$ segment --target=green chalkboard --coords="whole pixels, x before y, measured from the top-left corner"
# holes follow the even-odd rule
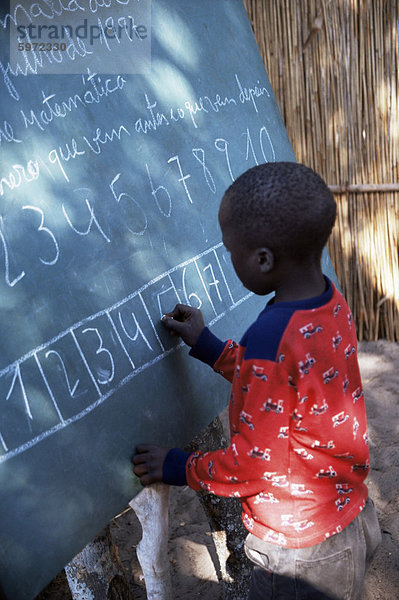
[[[0,33],[0,203],[0,583],[9,599],[30,600],[141,489],[132,473],[130,459],[136,443],[147,441],[183,446],[222,409],[228,398],[228,387],[205,367],[188,357],[188,350],[163,331],[159,317],[179,301],[201,307],[209,327],[220,337],[239,337],[266,301],[249,294],[237,280],[221,241],[216,215],[223,191],[239,174],[255,164],[266,161],[295,160],[241,0],[146,0],[11,2],[9,13],[1,12]],[[326,255],[324,269],[333,273]]]

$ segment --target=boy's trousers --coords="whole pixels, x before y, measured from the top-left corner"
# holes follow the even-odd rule
[[[366,569],[381,540],[381,534],[372,500],[368,498],[365,507],[352,523],[341,532],[314,546],[299,549],[285,548],[265,542],[250,534],[246,537],[245,550],[248,558],[255,564],[252,575],[250,592],[247,600],[358,600],[362,598],[362,588]]]

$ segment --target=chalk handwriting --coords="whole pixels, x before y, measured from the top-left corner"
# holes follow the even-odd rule
[[[256,166],[257,165],[259,164],[254,148],[249,128],[247,128],[245,133],[241,134],[246,137],[246,160],[250,159],[249,158],[250,150],[251,152],[251,161],[255,162]]]
[[[23,141],[21,140],[16,138],[14,135],[13,127],[12,126],[8,121],[4,120],[3,122],[3,126],[0,130],[0,144],[1,146],[3,140],[4,140],[9,143],[13,142],[17,143],[21,143]]]
[[[39,213],[40,217],[40,223],[37,229],[38,232],[42,232],[51,238],[54,248],[54,257],[50,260],[46,260],[40,256],[39,259],[43,264],[48,265],[53,265],[57,262],[59,255],[59,248],[58,243],[55,236],[50,229],[44,226],[44,213],[42,209],[38,207],[26,205],[22,207],[22,210],[30,210]]]
[[[96,155],[101,154],[103,148],[107,143],[112,142],[116,139],[120,141],[123,133],[130,136],[130,133],[124,125],[120,125],[117,129],[113,128],[110,132],[103,130],[97,126],[94,136],[89,140],[87,136],[82,136],[78,139],[72,138],[70,142],[51,149],[48,154],[48,159],[50,163],[57,166],[65,179],[69,183],[69,178],[64,168],[63,163],[86,154],[88,149]]]
[[[67,373],[64,361],[61,356],[57,351],[53,350],[48,350],[45,355],[46,359],[48,359],[48,357],[53,355],[56,356],[61,365],[62,370],[65,378],[66,383],[70,396],[73,398],[78,387],[79,383],[79,379],[77,379],[72,387]]]
[[[29,183],[39,178],[40,172],[39,164],[37,160],[29,160],[26,165],[16,164],[12,165],[12,169],[8,175],[1,177],[0,182],[0,196],[4,196],[4,185],[6,185],[11,191],[19,187],[24,183]]]
[[[168,218],[171,216],[172,208],[172,200],[169,192],[164,185],[159,185],[156,189],[154,186],[149,167],[147,163],[145,165],[151,188],[151,193],[161,214]],[[162,206],[160,201],[158,195],[161,190],[165,194],[167,199],[166,203],[166,208]]]
[[[216,149],[225,154],[225,157],[229,174],[233,183],[235,179],[232,172],[229,154],[228,148],[229,142],[222,138],[217,138],[214,143]]]
[[[264,161],[267,162],[273,162],[276,160],[275,151],[271,139],[270,135],[268,131],[265,126],[262,126],[259,133],[259,139],[260,147]],[[267,141],[267,146],[270,148],[268,153],[265,152],[264,141],[263,141],[265,136]]]
[[[172,217],[173,198],[167,186],[154,179],[149,163],[145,163],[147,186],[141,189],[140,203],[136,198],[128,175],[121,172],[114,174],[108,185],[110,194],[102,196],[102,204],[109,202],[108,198],[117,204],[124,226],[135,236],[143,236],[150,228],[154,207],[166,218]],[[229,150],[229,143],[226,139],[217,137],[207,148],[195,147],[181,156],[175,155],[165,160],[165,165],[169,164],[173,167],[168,174],[168,178],[177,181],[182,187],[189,206],[194,204],[193,190],[198,186],[198,181],[194,184],[193,176],[203,178],[212,194],[217,194],[217,185],[213,174],[219,171],[215,167],[215,158],[224,159],[228,174],[234,180]],[[99,220],[94,207],[99,200],[90,188],[82,187],[73,190],[78,199],[70,197],[67,202],[60,203],[60,210],[69,228],[78,236],[85,237],[96,231],[106,242],[111,243],[111,237]],[[275,152],[268,130],[264,125],[254,135],[248,127],[237,139],[242,139],[241,150],[241,160],[245,158],[251,164],[258,164],[262,161],[275,160]],[[4,276],[7,286],[13,287],[26,276],[26,272],[14,264],[11,251],[14,243],[11,232],[16,231],[18,215],[14,213],[13,220],[4,221],[0,215],[0,240],[3,251]],[[35,230],[30,235],[42,235],[43,254],[37,258],[44,266],[52,266],[57,263],[61,250],[56,234],[46,224],[45,210],[37,206],[27,204],[21,207],[22,211],[36,212],[40,218]],[[13,190],[25,183],[34,182],[40,174],[39,159],[28,161],[27,166],[15,165],[9,175],[1,179],[0,191],[4,194],[5,187]],[[58,166],[70,181],[63,165],[87,153],[81,140],[87,136],[82,136],[79,141],[74,138],[69,142],[50,151],[49,156],[50,163]],[[123,125],[118,130],[112,129],[111,132],[103,132],[98,127],[92,141],[94,153],[101,152],[104,145],[129,133]],[[49,169],[45,162],[41,161],[41,168]],[[150,235],[145,240],[153,248]],[[168,250],[164,239],[164,251],[167,256]],[[195,163],[199,164],[199,169],[191,169]],[[149,193],[155,202],[148,202]],[[191,155],[196,161],[189,160]]]
[[[117,194],[115,186],[119,179],[122,173],[118,173],[111,182],[109,186],[112,194],[118,205],[121,201],[127,199],[130,206],[133,206],[133,211],[139,215],[139,220],[136,216],[133,220],[138,221],[138,225],[136,229],[129,225],[127,226],[129,230],[132,233],[136,235],[143,235],[146,230],[148,226],[148,222],[147,217],[140,205],[131,195],[124,192]]]
[[[200,164],[202,167],[204,176],[207,184],[213,194],[217,193],[216,192],[216,187],[215,182],[211,173],[209,169],[205,163],[205,152],[203,148],[193,148],[192,153],[195,158]]]
[[[187,268],[185,267],[183,268],[182,279],[182,283],[184,296],[186,304],[188,304],[196,308],[200,309],[203,303],[202,300],[198,294],[192,291],[189,295],[187,291],[186,278]],[[193,299],[195,299],[195,302],[193,302]]]
[[[22,381],[20,366],[19,364],[16,364],[14,370],[12,382],[8,392],[6,396],[6,401],[9,401],[12,394],[14,390],[16,382],[18,381],[20,389],[22,393],[24,407],[25,409],[25,413],[28,419],[32,420],[33,418],[29,401],[26,392],[23,380]]]
[[[139,339],[143,340],[150,351],[154,350],[144,333],[136,317],[134,312],[131,312],[130,314],[133,320],[135,328],[135,332],[132,336],[128,331],[122,316],[121,312],[119,310],[118,316],[121,327],[125,336],[132,341],[135,342]],[[134,363],[132,363],[134,369]]]
[[[82,83],[89,88],[60,99],[56,93],[40,90],[42,108],[20,109],[22,124],[25,129],[33,127],[43,131],[57,119],[64,119],[76,111],[81,110],[92,104],[98,104],[116,92],[123,90],[127,82],[123,76],[119,75],[104,79],[87,69],[87,73],[82,76]],[[159,128],[176,123],[188,118],[194,127],[198,127],[198,116],[220,111],[237,104],[237,99],[216,92],[214,96],[204,95],[195,100],[184,100],[181,107],[168,107],[165,112],[158,110],[156,100],[152,100],[145,94],[145,109],[149,112],[150,118],[140,118],[135,121],[134,129],[135,133],[145,133],[156,132]],[[103,147],[110,142],[119,141],[125,135],[132,136],[131,132],[125,123],[108,130],[97,127],[91,135],[75,136],[47,151],[47,161],[56,168],[65,180],[69,183],[69,176],[66,164],[78,158],[92,154],[98,155],[102,153]],[[40,176],[39,159],[31,159],[25,164],[14,164],[8,173],[0,178],[0,196],[4,195],[6,188],[12,190],[36,180]],[[239,85],[239,101],[252,103],[257,110],[257,100],[263,96],[268,97],[270,92],[264,87],[255,86],[243,87],[236,73],[236,80]],[[260,130],[259,139],[263,160],[275,160],[275,154],[269,134],[265,126]],[[215,185],[209,169],[205,162],[202,148],[193,149],[193,155],[202,166],[207,185],[214,194]],[[6,119],[0,133],[0,145],[2,140],[19,143],[23,141],[20,136],[16,137],[12,126]],[[215,142],[216,149],[224,153],[230,177],[234,181],[227,141],[219,137]],[[255,153],[251,136],[247,129],[247,160],[254,159],[255,165],[259,163]],[[181,174],[181,181],[190,201],[190,194],[186,181],[190,176]],[[157,199],[156,190],[161,192],[162,186],[153,190],[154,199]],[[179,157],[176,161],[179,169]]]
[[[30,74],[38,74],[47,64],[60,63],[67,58],[73,62],[79,57],[83,58],[93,52],[87,49],[85,44],[81,38],[73,39],[66,28],[65,35],[67,41],[65,53],[59,50],[41,51],[36,51],[33,46],[31,51],[24,50],[20,53],[24,63],[17,62],[13,69],[9,61],[7,64],[0,61],[0,72],[3,77],[3,81],[10,96],[16,101],[20,101],[20,95],[10,77],[28,76]],[[30,41],[29,34],[26,38]]]
[[[193,202],[190,192],[187,185],[186,180],[190,179],[192,175],[188,174],[183,175],[182,165],[181,167],[180,159],[178,155],[176,155],[168,159],[168,163],[171,163],[176,162],[180,177],[178,178],[179,183],[182,183],[190,204],[194,203]]]
[[[258,112],[258,106],[255,100],[263,96],[270,97],[270,94],[266,87],[262,86],[258,80],[260,87],[256,86],[247,88],[242,86],[241,82],[237,74],[235,74],[236,81],[239,91],[239,99],[241,103],[251,102],[256,112]]]
[[[64,204],[62,204],[62,211],[68,224],[75,233],[81,236],[86,236],[91,232],[93,223],[94,223],[100,233],[109,244],[111,240],[107,236],[101,227],[95,215],[94,214],[94,210],[89,201],[88,198],[85,198],[85,203],[88,208],[90,216],[90,220],[87,227],[86,231],[79,231],[72,223]],[[74,191],[81,191],[86,192],[85,188],[81,188]]]
[[[25,355],[0,371],[0,380],[11,375],[12,379],[5,397],[6,403],[0,403],[0,450],[4,452],[0,457],[0,464],[23,452],[64,428],[88,415],[141,372],[151,367],[171,353],[179,350],[184,345],[180,342],[166,350],[156,331],[155,324],[158,320],[163,309],[161,297],[170,291],[179,299],[179,291],[171,276],[180,275],[185,298],[194,305],[202,305],[204,300],[212,305],[213,316],[207,324],[211,326],[251,297],[253,293],[245,293],[234,300],[221,265],[218,254],[223,251],[223,244],[219,243],[205,250],[201,253],[159,275],[115,304],[75,324]],[[54,405],[59,423],[49,427],[43,422],[44,429],[39,434],[32,434],[30,426],[26,426],[25,441],[16,445],[8,439],[7,431],[1,429],[2,415],[7,413],[7,402],[15,391],[18,383],[18,393],[15,402],[20,398],[24,413],[29,423],[36,423],[35,431],[40,430],[39,416],[33,416],[29,396],[33,390],[25,384],[22,373],[25,364],[33,356],[39,375],[47,388],[52,405]],[[68,377],[64,358],[51,346],[70,335],[78,354],[82,361],[93,384],[90,404],[69,418],[64,417],[39,360],[38,356],[42,351],[49,362],[47,366],[60,364],[70,397],[75,397],[79,386],[79,379],[72,380]],[[130,368],[116,377],[117,371],[116,355],[105,345],[103,333],[91,323],[102,316],[107,316],[115,343],[119,343],[125,356],[130,356],[129,344],[142,344],[152,352],[140,365],[130,358]],[[141,302],[144,317],[139,318],[135,312],[130,311],[133,327],[126,322],[126,317],[122,318],[122,309],[135,299]],[[201,288],[190,294],[187,293],[187,269],[190,265],[198,272]],[[80,331],[94,349],[90,354],[92,361],[96,356],[100,363],[90,366],[86,353],[76,335]],[[216,290],[217,297],[224,302],[216,309],[208,291],[211,286]],[[154,294],[149,293],[147,303],[142,294],[158,288],[162,282],[161,291],[156,292],[155,306],[148,303]],[[150,343],[146,328],[150,328],[158,343],[158,349]],[[220,273],[216,273],[209,259],[213,260]],[[203,273],[209,274],[211,281],[204,281]],[[201,261],[208,258],[205,268],[199,266]],[[225,293],[221,293],[220,282],[224,283]],[[116,319],[111,318],[114,313]]]
[[[183,98],[174,105],[166,105],[149,92],[143,93],[141,107],[133,106],[127,122],[108,123],[104,126],[94,109],[109,102],[114,111],[119,94],[130,82],[121,75],[101,76],[89,70],[77,80],[79,89],[63,92],[46,84],[41,85],[37,102],[18,108],[17,119],[4,119],[0,131],[0,146],[16,145],[31,139],[35,133],[58,131],[59,135],[43,145],[41,158],[33,150],[29,161],[29,147],[20,162],[5,167],[0,182],[0,196],[22,196],[28,183],[36,193],[41,189],[34,184],[42,174],[67,184],[72,180],[73,165],[84,164],[90,178],[99,164],[94,160],[106,150],[111,152],[129,137],[157,136],[161,129],[176,127],[196,130],[196,141],[189,147],[182,148],[178,145],[164,156],[164,164],[152,165],[145,161],[140,170],[144,176],[138,197],[137,182],[123,166],[106,173],[105,193],[94,196],[88,187],[73,189],[78,198],[63,198],[57,205],[61,220],[46,218],[46,202],[39,208],[36,199],[21,201],[19,208],[27,216],[21,223],[31,225],[37,261],[46,269],[58,264],[63,249],[58,239],[62,232],[79,237],[83,244],[89,236],[97,236],[93,243],[111,244],[110,224],[104,222],[110,208],[122,215],[123,225],[136,236],[137,244],[150,243],[151,210],[156,214],[155,224],[175,216],[175,190],[180,189],[186,211],[203,199],[195,195],[199,178],[208,195],[218,193],[219,174],[233,181],[238,174],[237,157],[241,169],[244,160],[251,164],[275,160],[275,151],[266,124],[251,130],[245,123],[235,134],[233,153],[233,140],[224,138],[222,113],[228,117],[242,103],[257,113],[270,94],[264,85],[246,81],[242,75],[235,74],[232,83],[234,92],[224,93],[219,89]],[[169,269],[110,306],[70,326],[0,371],[1,392],[0,405],[0,463],[8,460],[89,414],[145,369],[149,369],[183,346],[175,343],[159,325],[159,318],[172,301],[182,301],[201,308],[210,327],[253,295],[231,285],[222,244],[216,244],[182,263]],[[0,214],[0,258],[6,286],[13,288],[27,275],[13,255],[18,215],[18,207],[13,213],[14,222]],[[21,63],[12,71],[10,65],[0,63],[0,73],[11,96],[17,100],[20,96],[13,83],[14,77],[38,72],[45,61],[56,60],[56,55],[21,56]],[[44,3],[50,19],[59,11],[95,10],[120,0],[53,0]],[[35,409],[35,399],[39,385],[43,391],[42,401],[55,409],[56,424],[45,419],[42,412]],[[200,130],[211,118],[220,118],[221,128],[206,147]],[[90,112],[92,119],[90,129],[77,132],[73,119]],[[84,48],[70,42],[69,60],[74,60]],[[19,417],[20,432],[15,439],[8,424]]]
[[[9,256],[7,240],[6,240],[3,229],[3,218],[0,214],[0,239],[2,244],[4,256],[4,260],[5,280],[6,284],[10,287],[14,287],[25,275],[25,271],[21,271],[14,279],[10,280],[10,273]]]
[[[56,15],[59,16],[63,14],[63,12],[74,12],[78,10],[84,11],[86,9],[81,4],[85,3],[85,0],[53,0],[50,2],[45,2],[43,6],[38,3],[33,3],[29,5],[17,4],[13,8],[13,13],[7,13],[3,19],[0,19],[0,25],[5,29],[11,20],[16,26],[19,22],[18,18],[28,19],[32,23],[37,17],[43,17],[49,19],[54,19]]]
[[[135,197],[129,175],[119,172],[113,175],[108,185],[110,194],[102,196],[102,205],[112,199],[116,204],[122,220],[123,226],[135,236],[141,236],[150,231],[154,207],[166,218],[172,217],[173,196],[165,184],[154,179],[149,163],[145,163],[145,167],[147,186],[141,189],[140,202]],[[202,176],[212,194],[217,194],[217,185],[213,174],[219,172],[215,167],[215,158],[224,159],[227,172],[233,182],[234,178],[230,157],[229,143],[226,139],[217,137],[207,148],[195,147],[181,156],[175,155],[165,160],[165,165],[172,165],[167,177],[178,182],[182,187],[189,206],[193,205],[196,199],[192,194],[199,184],[197,180],[194,186],[194,177]],[[100,201],[90,188],[83,187],[72,190],[77,198],[70,197],[67,202],[59,203],[59,209],[70,230],[82,238],[97,232],[108,245],[111,241],[109,229],[101,223],[94,208]],[[13,248],[16,249],[13,235],[18,225],[18,213],[14,213],[12,219],[7,218],[7,224],[0,215],[0,250],[3,249],[4,278],[7,285],[12,288],[28,274],[13,258]],[[45,266],[53,266],[58,262],[61,251],[57,233],[48,227],[44,209],[30,204],[24,204],[20,210],[35,213],[39,216],[39,222],[35,221],[32,214],[32,223],[37,225],[29,235],[41,236],[42,253],[37,258]],[[241,160],[245,159],[251,164],[258,164],[262,161],[275,160],[275,151],[266,126],[261,126],[259,130],[252,133],[248,127],[238,138],[241,142]],[[0,190],[3,195],[6,188],[13,190],[25,183],[32,183],[39,177],[40,169],[50,169],[45,162],[39,159],[28,161],[27,166],[15,165],[9,175],[0,180]],[[87,153],[82,141],[87,136],[82,136],[78,141],[75,137],[69,142],[50,151],[49,162],[59,167],[69,181],[64,165],[71,161],[80,157]],[[95,154],[111,141],[116,140],[129,133],[122,124],[118,130],[112,129],[109,133],[98,128],[91,142]],[[149,234],[145,239],[153,249],[152,238]],[[163,251],[168,255],[168,249],[164,239]],[[147,202],[150,193],[154,203]],[[197,162],[199,169],[193,168]],[[190,154],[196,161],[190,160]],[[105,212],[100,219],[104,220]],[[55,215],[54,208],[50,212]],[[27,220],[22,223],[26,226]]]
[[[195,129],[199,128],[197,115],[201,113],[206,114],[212,112],[217,113],[230,105],[237,105],[236,98],[225,96],[223,99],[218,92],[214,97],[202,96],[195,100],[188,99],[182,102],[182,106],[176,107],[169,107],[163,112],[157,109],[158,105],[156,100],[151,101],[147,94],[143,94],[146,102],[145,107],[149,114],[149,118],[138,118],[135,122],[135,132],[146,134],[152,131],[156,131],[163,126],[168,126],[173,122],[177,122],[189,117],[191,122]]]
[[[47,94],[43,89],[41,92],[43,109],[31,109],[26,112],[22,109],[20,111],[25,128],[36,126],[43,132],[47,126],[52,123],[54,119],[65,118],[74,111],[84,108],[92,104],[98,104],[112,94],[123,89],[126,83],[126,79],[119,75],[112,77],[108,77],[105,81],[95,73],[91,73],[89,67],[86,75],[82,75],[83,86],[90,85],[90,88],[80,93],[76,93],[64,99],[58,99],[56,93]],[[0,141],[1,139],[1,129],[0,131]]]
[[[95,333],[97,338],[98,344],[96,351],[96,355],[105,354],[109,363],[109,369],[101,369],[100,376],[96,379],[100,385],[108,384],[113,380],[115,371],[115,365],[113,357],[111,353],[108,349],[103,346],[103,340],[101,334],[97,328],[89,327],[82,330],[83,334],[91,332]],[[106,379],[104,378],[106,375]]]

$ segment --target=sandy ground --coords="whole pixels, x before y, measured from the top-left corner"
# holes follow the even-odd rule
[[[399,345],[381,340],[360,344],[359,360],[364,384],[368,415],[371,459],[371,472],[368,479],[370,494],[376,505],[382,532],[382,543],[367,575],[363,600],[393,600],[399,597]],[[218,600],[224,597],[218,579],[218,561],[209,525],[196,494],[188,488],[171,488],[170,499],[170,526],[169,557],[172,574],[174,600],[186,600],[200,597],[204,600]],[[129,579],[134,600],[146,600],[145,586],[136,555],[136,548],[141,536],[141,528],[133,511],[129,510],[113,521],[111,526],[113,538],[118,548],[123,566]],[[61,574],[40,596],[40,600],[66,600],[71,598],[64,579]]]

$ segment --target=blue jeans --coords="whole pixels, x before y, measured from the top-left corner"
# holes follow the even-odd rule
[[[263,541],[251,534],[247,536],[245,543],[245,551],[249,559],[254,563],[250,590],[247,600],[357,600],[361,599],[364,576],[368,565],[381,541],[381,534],[374,506],[369,497],[365,507],[352,523],[341,532],[321,543],[307,548],[296,549],[281,547]]]

